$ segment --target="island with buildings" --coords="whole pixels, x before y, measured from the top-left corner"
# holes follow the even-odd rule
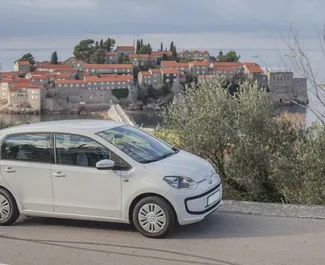
[[[87,61],[82,58],[72,57],[62,61],[53,62],[48,61],[32,63],[26,60],[19,60],[14,63],[14,71],[8,72],[0,72],[0,113],[26,113],[30,114],[49,113],[86,113],[108,109],[114,103],[119,103],[127,109],[146,109],[149,105],[153,109],[159,109],[165,104],[171,101],[175,95],[184,90],[187,83],[196,82],[214,75],[223,77],[231,83],[236,83],[245,81],[256,82],[261,87],[266,87],[275,102],[282,104],[293,102],[308,104],[307,85],[307,79],[294,77],[294,73],[288,69],[262,69],[256,62],[221,61],[211,56],[208,51],[192,50],[184,50],[177,53],[175,47],[169,51],[161,49],[144,53],[139,53],[139,48],[135,45],[128,46],[116,46],[114,50],[104,52],[100,58],[100,63]]]

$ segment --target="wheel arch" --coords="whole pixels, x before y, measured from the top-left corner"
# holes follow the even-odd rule
[[[136,205],[141,199],[152,196],[161,198],[162,199],[167,203],[169,204],[175,215],[177,223],[178,221],[178,216],[176,211],[172,203],[167,199],[163,196],[157,193],[151,192],[145,192],[147,193],[143,193],[135,197],[132,201],[128,209],[128,219],[131,225],[132,223],[133,225],[132,214],[132,213]]]

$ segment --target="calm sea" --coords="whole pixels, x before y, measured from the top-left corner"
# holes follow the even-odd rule
[[[292,68],[288,59],[285,55],[290,52],[287,50],[266,49],[254,50],[247,50],[249,49],[242,50],[238,49],[237,52],[241,56],[240,61],[255,61],[263,67],[276,68],[285,68],[287,67]],[[2,71],[9,71],[13,70],[13,62],[24,54],[29,52],[33,54],[36,60],[41,61],[49,60],[53,51],[45,48],[43,49],[31,49],[27,50],[17,49],[0,49],[0,62],[2,65]],[[320,82],[325,84],[324,58],[320,50],[309,50],[305,52],[309,58],[315,72],[316,71]],[[143,123],[143,125],[152,127],[159,121],[159,117],[153,113],[148,113],[150,114],[135,112],[137,113],[130,113],[137,123]],[[3,114],[0,117],[14,119],[28,119],[33,120],[38,119],[42,120],[55,119],[63,119],[81,117],[77,115],[43,115],[40,117],[35,117],[29,116],[29,117],[18,115],[19,116],[13,115],[8,116]],[[310,111],[295,105],[294,107],[286,107],[286,110],[293,113],[300,113],[305,114],[307,124],[317,120],[313,113]],[[57,49],[59,60],[64,60],[72,56],[72,49]],[[311,106],[321,112],[325,112],[325,111],[320,104],[310,92],[309,98]],[[216,55],[219,51],[219,49],[207,49],[211,55]]]

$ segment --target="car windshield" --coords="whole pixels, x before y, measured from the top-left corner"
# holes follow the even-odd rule
[[[161,160],[174,154],[179,151],[162,142],[142,131],[132,126],[125,125],[117,127],[103,131],[96,134],[101,137],[118,148],[126,154],[136,161],[140,163],[149,163]]]

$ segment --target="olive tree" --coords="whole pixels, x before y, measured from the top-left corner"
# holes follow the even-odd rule
[[[278,202],[289,202],[291,197],[286,194],[283,186],[285,174],[292,171],[293,166],[296,162],[296,151],[295,144],[299,136],[299,129],[289,121],[277,118],[277,109],[266,91],[258,88],[257,84],[252,85],[248,83],[242,84],[235,95],[231,95],[224,87],[224,81],[216,77],[211,77],[201,81],[195,86],[187,87],[182,103],[173,103],[163,113],[164,120],[163,127],[167,128],[176,134],[179,145],[185,149],[209,160],[215,167],[219,173],[225,185],[226,195],[231,198]],[[294,188],[300,190],[302,179],[298,179]]]

